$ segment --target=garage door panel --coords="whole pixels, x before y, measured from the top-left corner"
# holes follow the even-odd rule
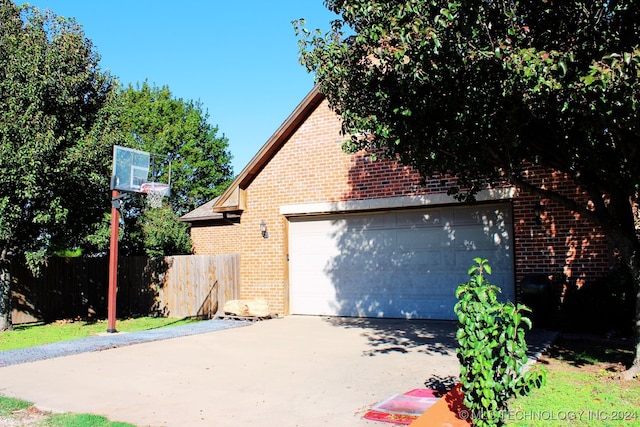
[[[395,231],[398,246],[404,250],[417,249],[440,249],[445,245],[442,243],[448,241],[448,234],[440,228],[431,228],[427,229],[403,229]]]
[[[357,245],[358,249],[383,251],[396,246],[396,236],[394,232],[390,230],[372,230],[365,230],[359,233],[351,233],[346,236],[351,239],[352,244]]]
[[[335,276],[350,271],[358,272],[358,274],[375,275],[376,273],[391,269],[395,269],[395,265],[402,265],[408,259],[400,259],[398,255],[386,252],[382,253],[379,252],[367,254],[366,256],[336,256],[329,260],[324,259],[308,260],[316,266],[324,262],[323,266],[323,270],[326,274]]]
[[[344,231],[350,232],[351,231],[356,231],[378,229],[385,229],[392,228],[395,223],[395,219],[387,215],[379,214],[372,214],[365,216],[353,216],[335,223],[336,227]]]
[[[464,247],[480,249],[485,248],[504,248],[505,242],[509,240],[504,231],[497,232],[496,230],[484,229],[479,226],[474,227],[466,225],[466,226],[457,227],[452,241],[454,247]]]
[[[321,315],[335,315],[338,308],[337,300],[335,292],[335,288],[327,283],[323,286],[317,282],[313,282],[311,277],[307,284],[315,283],[313,287],[308,287],[302,286],[296,299],[297,310],[301,313],[311,313]]]
[[[500,250],[476,250],[472,251],[468,250],[459,250],[454,252],[455,258],[454,265],[462,266],[466,262],[468,268],[473,264],[473,259],[477,257],[489,260],[489,263],[494,270],[498,271],[502,270],[512,271],[512,258],[509,253],[506,253]]]
[[[511,212],[507,205],[475,205],[477,206],[460,207],[456,207],[453,213],[453,219],[457,225],[470,224],[496,225],[503,224],[511,224]]]
[[[420,228],[441,227],[443,221],[441,209],[432,209],[427,212],[421,210],[419,211],[408,211],[400,213],[396,216],[395,222],[398,228],[408,228],[413,229]]]
[[[327,312],[332,308],[327,305],[327,309],[320,315],[331,315],[355,317],[376,317],[399,318],[426,319],[448,319],[453,308],[450,299],[445,299],[434,297],[427,300],[407,299],[391,299],[383,300],[367,295],[351,303],[341,305],[338,310],[331,312]],[[428,310],[423,309],[426,306],[430,306]]]
[[[341,251],[334,240],[328,236],[324,235],[315,235],[306,233],[304,240],[291,242],[289,248],[291,257],[300,256],[309,257],[313,255],[320,255],[324,258],[339,255]],[[306,242],[314,242],[311,246]]]
[[[477,228],[466,227],[462,227],[457,230],[453,246],[458,247],[462,247],[472,249],[478,249],[485,248],[492,245],[491,237],[482,230]]]
[[[413,271],[418,271],[422,272],[436,268],[441,268],[443,261],[442,259],[443,255],[441,250],[417,250],[415,251],[398,253],[392,262],[394,267],[394,272],[398,269],[409,269]]]
[[[467,272],[475,257],[488,258],[494,270],[491,281],[506,289],[505,295],[511,299],[513,292],[513,270],[509,205],[496,206],[454,207],[406,211],[397,211],[379,214],[343,215],[326,218],[290,218],[290,269],[290,313],[307,314],[438,319],[454,319],[455,291],[458,285],[468,279]]]
[[[349,293],[341,293],[337,295],[336,306],[338,310],[333,315],[352,316],[431,318],[450,318],[453,307],[456,301],[450,286],[444,286],[442,278],[436,278],[430,281],[426,281],[422,278],[415,277],[411,278],[405,276],[391,282],[387,287],[381,284],[366,283],[366,288],[361,288],[359,292],[355,292],[355,286],[351,288]],[[355,284],[357,280],[353,278]],[[409,279],[413,279],[412,283]]]
[[[394,249],[396,245],[396,238],[392,233],[386,232],[379,232],[365,231],[367,232],[342,234],[336,237],[335,246],[340,253],[352,253],[356,254],[365,253],[380,253],[387,252]]]
[[[374,275],[379,272],[392,271],[397,274],[403,274],[400,270],[407,269],[424,271],[426,269],[437,267],[442,265],[442,258],[443,254],[439,251],[386,252],[373,253],[362,256],[342,256],[333,258],[330,262],[326,264],[326,272],[330,274],[339,273],[340,270],[354,270]]]

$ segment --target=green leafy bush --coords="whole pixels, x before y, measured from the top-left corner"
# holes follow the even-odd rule
[[[454,307],[459,323],[457,334],[458,343],[457,356],[460,362],[460,378],[464,395],[464,402],[470,411],[475,426],[501,426],[508,402],[515,395],[528,395],[533,389],[541,386],[544,382],[544,372],[525,370],[527,360],[524,324],[531,329],[531,320],[522,314],[529,309],[521,304],[502,303],[497,300],[497,293],[501,290],[487,281],[484,275],[491,274],[491,268],[486,259],[474,258],[476,264],[469,269],[470,280],[457,288],[456,295],[459,301]]]

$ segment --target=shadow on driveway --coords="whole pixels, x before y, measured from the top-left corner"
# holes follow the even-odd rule
[[[355,318],[335,317],[328,317],[324,320],[333,326],[346,328],[359,329],[368,342],[368,348],[362,352],[364,356],[372,356],[393,353],[405,354],[413,351],[429,355],[455,355],[458,344],[456,339],[457,321],[412,320],[400,319]],[[535,329],[527,332],[526,337],[528,349],[527,354],[531,363],[535,362],[557,337],[558,332],[541,329]],[[458,382],[457,376],[444,376],[434,375],[424,380],[425,387],[437,390],[444,394]]]
[[[396,353],[407,353],[412,350],[429,355],[435,354],[448,355],[455,354],[457,343],[455,337],[457,325],[456,321],[440,321],[418,320],[359,318],[326,318],[326,321],[335,326],[350,328],[357,328],[362,330],[362,335],[367,338],[369,347],[363,355],[373,356],[377,354]]]

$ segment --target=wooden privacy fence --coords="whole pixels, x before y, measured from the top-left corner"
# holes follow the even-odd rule
[[[221,311],[225,301],[239,298],[239,254],[234,254],[220,255],[190,255],[153,258],[143,257],[122,257],[119,261],[118,271],[117,316],[122,317],[138,315],[159,315],[178,318],[196,316],[210,318]],[[13,315],[13,324],[40,321],[91,317],[104,318],[107,312],[108,270],[108,257],[93,258],[50,258],[39,276],[35,277],[23,266],[12,267]]]

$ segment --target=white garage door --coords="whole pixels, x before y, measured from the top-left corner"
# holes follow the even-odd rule
[[[290,218],[289,245],[290,313],[301,314],[370,317],[437,319],[454,319],[455,290],[460,283],[467,281],[469,268],[475,257],[487,258],[493,269],[490,282],[502,288],[502,299],[514,300],[513,248],[511,210],[509,204],[428,208],[427,209],[376,213]]]

